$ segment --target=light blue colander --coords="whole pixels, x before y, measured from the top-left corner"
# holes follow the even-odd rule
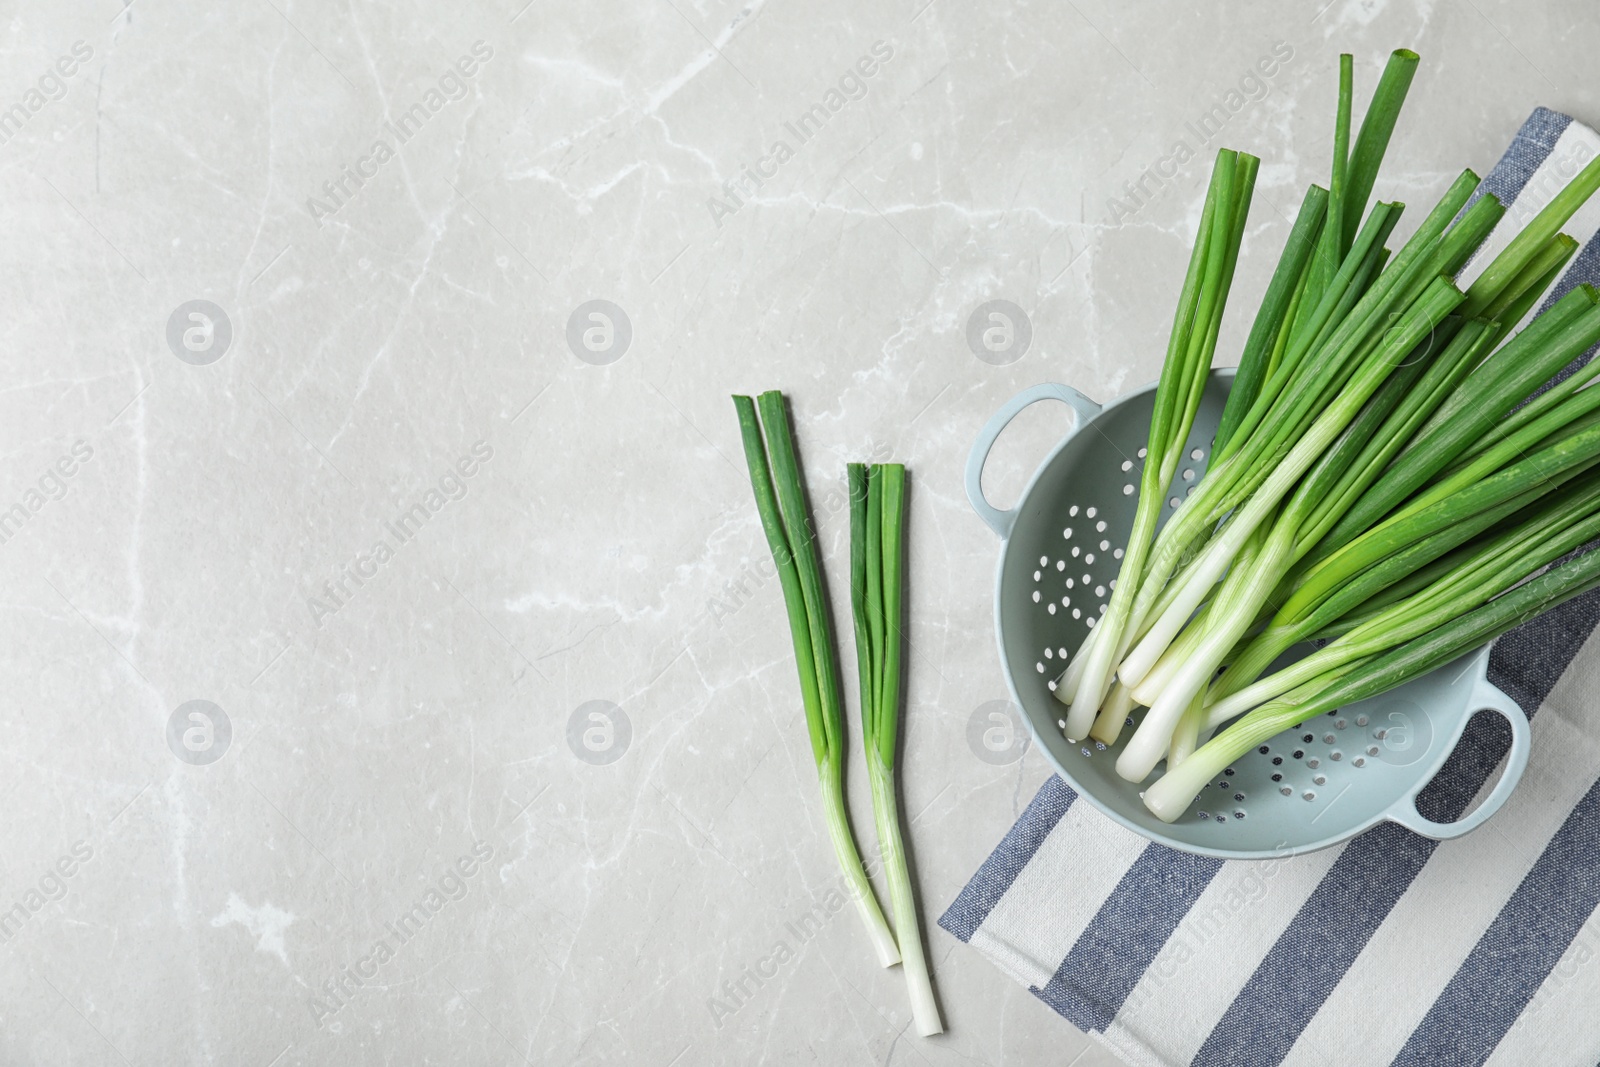
[[[1068,385],[1040,384],[1013,397],[983,427],[969,456],[964,482],[973,509],[1002,539],[995,608],[999,650],[1013,698],[1022,710],[1036,742],[1065,781],[1114,820],[1156,841],[1178,849],[1223,858],[1261,858],[1309,852],[1341,842],[1383,821],[1396,822],[1432,839],[1450,839],[1476,829],[1504,804],[1524,770],[1530,746],[1529,722],[1516,703],[1487,681],[1488,645],[1402,687],[1309,721],[1272,739],[1206,787],[1192,809],[1169,825],[1143,807],[1139,786],[1115,774],[1119,745],[1066,742],[1060,727],[1065,711],[1049,688],[1105,607],[1132,521],[1154,395],[1154,384],[1102,408]],[[1414,799],[1447,759],[1472,715],[1481,708],[1498,712],[1510,723],[1512,743],[1501,777],[1478,807],[1453,824],[1437,823],[1419,814]],[[1018,412],[1040,400],[1059,400],[1077,411],[1077,427],[1037,469],[1015,509],[996,509],[983,496],[980,473],[995,441]],[[1213,371],[1188,442],[1189,459],[1180,468],[1164,510],[1168,514],[1200,478],[1233,375],[1230,369]]]

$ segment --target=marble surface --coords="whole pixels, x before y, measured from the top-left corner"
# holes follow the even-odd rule
[[[1370,0],[1182,5],[717,0],[372,2],[7,4],[0,30],[0,193],[6,381],[0,392],[0,540],[7,726],[0,741],[0,1062],[7,1064],[917,1064],[1116,1063],[934,922],[1046,776],[1037,752],[970,745],[971,727],[1005,698],[989,610],[996,541],[967,507],[959,480],[967,446],[989,413],[1025,385],[1059,379],[1104,400],[1154,377],[1213,150],[1221,142],[1264,158],[1236,293],[1259,294],[1304,185],[1326,173],[1337,51],[1353,50],[1364,95],[1391,47],[1413,46],[1425,57],[1381,193],[1426,203],[1464,166],[1487,168],[1535,104],[1600,120],[1595,24],[1584,4]],[[912,1036],[900,976],[874,966],[850,912],[826,913],[834,884],[777,585],[769,580],[728,394],[771,388],[791,393],[839,606],[847,529],[836,487],[847,459],[895,457],[913,468],[912,591],[904,798],[946,1036]],[[1030,411],[997,450],[986,484],[1005,503],[1070,416],[1047,405]],[[1014,329],[983,336],[988,301],[1010,301]],[[1207,146],[1194,125],[1220,105],[1227,122]],[[856,761],[851,798],[863,828],[869,805]],[[1221,351],[1235,353],[1246,324],[1233,315]]]

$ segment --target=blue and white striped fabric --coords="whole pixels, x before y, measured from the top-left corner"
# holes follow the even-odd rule
[[[1476,833],[1442,845],[1388,823],[1340,847],[1293,859],[1221,862],[1153,845],[1101,815],[1052,777],[939,922],[979,950],[1073,1024],[1094,1034],[1130,1064],[1247,1067],[1271,1065],[1595,1065],[1600,1055],[1600,817],[1600,594],[1597,590],[1501,638],[1491,655],[1490,680],[1518,701],[1532,720],[1533,752],[1524,778],[1505,808]],[[1504,221],[1462,277],[1465,282],[1600,149],[1600,135],[1565,116],[1541,108],[1530,117],[1484,184],[1511,206]],[[1444,822],[1458,817],[1491,785],[1510,736],[1501,718],[1484,713],[1473,720],[1452,759],[1418,799],[1422,813]],[[1586,243],[1558,285],[1556,296],[1582,281],[1600,284],[1600,204],[1590,204],[1566,228]]]

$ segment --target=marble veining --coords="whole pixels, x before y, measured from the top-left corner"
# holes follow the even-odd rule
[[[1077,1064],[1119,1062],[934,923],[1047,775],[1009,708],[992,637],[993,537],[966,506],[960,472],[975,431],[1008,396],[1039,381],[1064,380],[1103,401],[1154,378],[1215,147],[1248,149],[1264,159],[1235,300],[1260,294],[1304,184],[1325,178],[1339,50],[1352,50],[1363,95],[1394,46],[1424,57],[1380,194],[1427,202],[1464,166],[1487,168],[1536,104],[1600,121],[1589,46],[1600,32],[1579,3],[1244,2],[1233,6],[728,0],[308,4],[109,1],[16,7],[0,28],[0,195],[6,379],[0,386],[0,546],[7,687],[0,870],[0,1062],[20,1064]],[[945,1036],[915,1038],[900,977],[871,961],[827,848],[782,607],[749,494],[729,393],[774,388],[791,394],[837,611],[847,611],[844,463],[893,458],[911,467],[910,628],[903,792]],[[1022,417],[990,460],[987,491],[1009,501],[1070,417],[1045,405]],[[862,842],[873,841],[859,759],[849,781]],[[1235,310],[1219,347],[1236,353],[1249,321]]]

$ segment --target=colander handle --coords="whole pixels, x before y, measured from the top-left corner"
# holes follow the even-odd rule
[[[1076,411],[1079,428],[1100,413],[1102,407],[1072,387],[1056,383],[1043,383],[1022,391],[1006,402],[982,428],[969,455],[965,472],[965,487],[969,502],[980,518],[1003,539],[1008,537],[1015,519],[1015,509],[1005,510],[996,508],[987,501],[982,492],[981,475],[987,458],[996,441],[1007,426],[1023,409],[1041,400],[1053,399],[1067,404]]]
[[[1519,705],[1491,683],[1480,678],[1471,696],[1470,708],[1496,711],[1509,721],[1512,738],[1503,773],[1493,789],[1476,810],[1453,823],[1441,823],[1425,818],[1416,810],[1415,797],[1427,783],[1420,785],[1385,813],[1386,817],[1424,836],[1437,840],[1446,840],[1462,836],[1480,826],[1500,809],[1516,787],[1525,769],[1531,746],[1531,732],[1528,718]],[[1471,716],[1464,716],[1455,738],[1457,743]]]

